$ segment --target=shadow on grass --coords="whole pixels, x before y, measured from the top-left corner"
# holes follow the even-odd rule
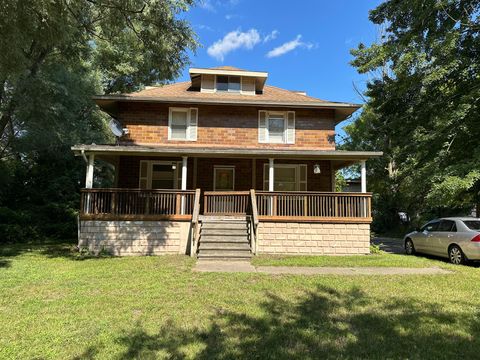
[[[48,258],[62,258],[79,261],[90,259],[94,259],[111,258],[111,255],[105,254],[96,255],[79,251],[77,246],[73,243],[54,243],[32,244],[12,244],[0,245],[0,268],[11,266],[11,261],[14,257],[29,253],[34,254],[36,253],[44,256]]]
[[[476,358],[480,350],[480,313],[460,314],[443,310],[441,305],[417,301],[413,299],[393,298],[387,301],[370,297],[359,290],[340,291],[320,285],[315,291],[309,292],[294,300],[287,300],[272,294],[267,294],[258,316],[237,312],[221,310],[209,318],[209,325],[203,330],[168,322],[156,333],[148,333],[139,322],[130,330],[121,335],[116,341],[125,348],[120,359],[165,357],[171,359],[182,359],[189,356],[198,359],[293,359],[332,358]],[[97,354],[94,349],[89,348],[86,352]]]

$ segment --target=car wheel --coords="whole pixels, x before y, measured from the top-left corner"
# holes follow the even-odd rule
[[[450,262],[453,264],[458,265],[465,264],[466,260],[465,256],[459,246],[456,245],[452,245],[449,249],[449,254],[448,252]]]
[[[407,239],[405,242],[405,250],[407,255],[414,255],[415,253],[415,248],[412,240],[411,239]]]

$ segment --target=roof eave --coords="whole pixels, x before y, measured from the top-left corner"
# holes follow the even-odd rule
[[[114,95],[99,95],[92,97],[97,104],[102,101],[146,102],[165,103],[178,103],[224,105],[256,106],[277,106],[311,108],[330,108],[339,109],[341,108],[358,110],[363,105],[350,103],[330,102],[313,102],[315,101],[297,102],[269,101],[258,101],[240,100],[218,99],[181,98],[175,97],[161,97],[163,98],[139,96],[134,97],[130,96]]]

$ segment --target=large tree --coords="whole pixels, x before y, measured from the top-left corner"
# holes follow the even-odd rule
[[[385,227],[390,225],[397,211],[406,210],[419,217],[463,213],[467,212],[480,202],[480,2],[476,0],[388,0],[370,12],[370,20],[384,30],[380,40],[369,46],[361,45],[351,52],[355,58],[352,63],[360,73],[368,73],[372,75],[366,89],[367,103],[359,119],[346,128],[349,138],[346,147],[382,150],[385,154],[383,158],[370,164],[371,187],[378,194],[377,202],[380,213],[377,219]]]
[[[22,218],[27,227],[38,222],[42,229],[35,225],[30,233],[44,231],[45,227],[69,222],[68,231],[72,231],[74,210],[78,203],[78,191],[83,171],[81,160],[74,159],[69,148],[73,144],[83,142],[103,142],[108,140],[104,117],[96,108],[91,98],[93,94],[134,91],[144,85],[159,84],[175,79],[188,61],[188,51],[194,51],[197,46],[196,36],[181,14],[193,5],[193,0],[5,0],[0,5],[0,238],[14,238],[23,225],[2,228],[2,223],[18,223]],[[7,229],[11,234],[5,236]]]

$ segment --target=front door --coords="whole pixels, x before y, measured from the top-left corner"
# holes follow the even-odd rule
[[[235,187],[235,166],[214,166],[214,191],[234,191]]]

